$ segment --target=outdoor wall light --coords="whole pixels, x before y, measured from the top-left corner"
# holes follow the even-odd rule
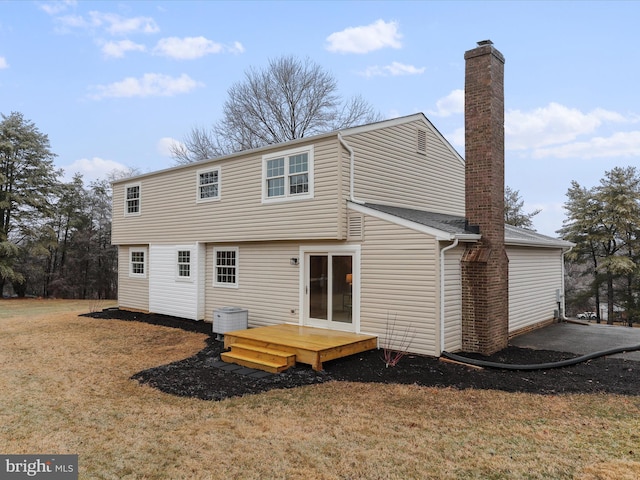
[[[299,261],[298,257],[291,257],[290,260],[290,265],[298,265]]]

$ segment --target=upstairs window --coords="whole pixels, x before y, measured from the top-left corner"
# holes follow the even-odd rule
[[[274,154],[263,156],[263,202],[289,200],[313,197],[313,147],[304,147]]]
[[[141,187],[140,183],[125,185],[125,215],[139,215],[141,210]]]
[[[191,251],[187,250],[179,250],[177,253],[177,274],[179,279],[190,279],[191,275]]]
[[[197,202],[217,200],[220,198],[220,171],[219,167],[214,169],[204,170],[198,171],[197,178],[198,185],[197,196]]]

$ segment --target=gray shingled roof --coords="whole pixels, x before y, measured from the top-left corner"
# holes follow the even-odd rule
[[[366,203],[366,207],[409,221],[451,234],[457,235],[472,234],[478,234],[478,229],[468,225],[464,217],[430,212],[406,208]],[[560,248],[567,248],[574,245],[570,242],[540,234],[533,231],[508,225],[505,225],[505,243],[515,245],[523,245],[540,246]]]
[[[568,248],[574,246],[574,244],[564,240],[543,235],[533,231],[508,225],[505,225],[505,241],[509,244],[536,245],[554,247]]]
[[[430,212],[406,208],[366,203],[366,207],[406,220],[452,234],[477,234],[478,230],[471,230],[467,228],[465,217]]]

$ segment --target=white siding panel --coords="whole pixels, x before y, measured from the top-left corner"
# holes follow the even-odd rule
[[[445,311],[444,340],[444,345],[443,350],[450,352],[460,351],[462,347],[462,291],[460,261],[465,248],[458,247],[445,252],[445,280],[444,307]]]
[[[365,216],[365,241],[362,245],[361,256],[361,300],[360,331],[379,336],[379,345],[383,346],[388,342],[392,348],[402,348],[402,339],[406,332],[411,334],[410,352],[435,356],[438,331],[437,314],[437,302],[436,241],[431,237],[370,216]]]
[[[147,248],[147,245],[132,245],[128,246],[118,246],[118,304],[119,308],[145,311],[149,311],[149,286],[148,275],[144,278],[134,278],[129,276],[129,264],[130,258],[129,256],[130,248],[138,248],[142,247]],[[148,268],[148,257],[147,259],[147,270]]]
[[[556,293],[558,289],[562,289],[563,282],[562,275],[562,251],[558,249],[530,248],[519,247],[507,247],[507,254],[509,258],[509,332],[512,333],[518,330],[552,319],[557,308]]]
[[[153,312],[196,320],[200,320],[204,318],[203,285],[199,281],[202,277],[201,255],[205,250],[197,245],[151,245],[149,249],[149,310]],[[189,250],[191,254],[191,279],[187,280],[177,277],[177,250]]]

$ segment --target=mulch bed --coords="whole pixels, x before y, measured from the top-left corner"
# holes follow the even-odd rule
[[[458,389],[491,389],[509,392],[523,392],[547,395],[577,393],[601,393],[640,396],[640,362],[616,358],[602,357],[568,367],[531,371],[514,371],[488,368],[480,369],[444,362],[435,358],[416,355],[405,355],[395,367],[385,367],[382,350],[370,351],[325,363],[323,372],[313,371],[310,366],[301,364],[282,373],[258,378],[245,369],[230,371],[221,368],[220,355],[224,346],[211,331],[211,324],[161,315],[136,313],[114,309],[106,310],[85,315],[93,318],[138,321],[208,334],[207,346],[192,357],[137,373],[131,378],[170,394],[209,400],[219,400],[277,389],[292,388],[331,381],[338,381],[411,384],[435,387],[450,387]],[[460,354],[466,357],[511,364],[533,364],[548,363],[577,357],[572,353],[509,347],[489,357],[473,354]]]

